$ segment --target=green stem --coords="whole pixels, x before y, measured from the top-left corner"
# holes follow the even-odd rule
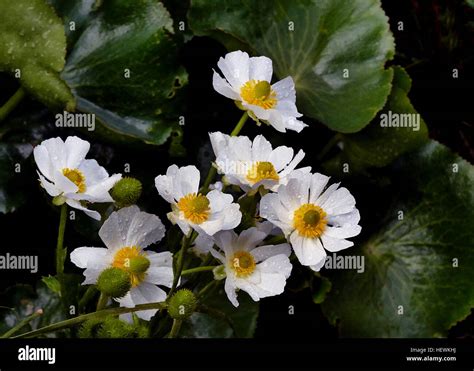
[[[0,122],[4,120],[14,109],[21,101],[24,97],[25,95],[25,91],[20,87],[9,99],[1,108],[0,106]]]
[[[60,221],[59,225],[57,242],[56,253],[56,271],[58,275],[63,274],[64,270],[64,251],[63,247],[65,230],[67,218],[67,205],[65,202],[61,207],[60,217]]]
[[[237,124],[233,130],[230,135],[233,136],[238,136],[243,127],[249,117],[247,111],[244,112],[244,113]]]
[[[174,319],[173,322],[171,330],[168,336],[170,338],[177,338],[178,335],[182,324],[182,320],[180,320]]]
[[[202,299],[208,293],[218,284],[218,281],[214,280],[210,282],[199,291],[196,296],[197,296],[198,299]]]
[[[77,325],[88,320],[102,318],[111,315],[118,315],[140,311],[154,309],[166,309],[166,304],[162,302],[157,303],[153,303],[141,304],[131,308],[122,307],[105,309],[100,311],[82,315],[77,317],[46,326],[37,330],[22,334],[12,338],[28,338],[43,334],[61,330],[67,328]]]
[[[195,233],[194,231],[188,236],[183,237],[182,245],[180,250],[178,254],[176,270],[174,273],[174,277],[172,286],[168,294],[168,298],[170,298],[173,294],[176,289],[177,286],[183,269],[185,257],[187,250],[194,239],[195,237]]]
[[[331,138],[323,148],[317,157],[317,161],[321,161],[327,154],[338,142],[342,140],[343,136],[339,133],[337,133]]]
[[[99,311],[105,309],[106,306],[108,301],[109,297],[103,293],[101,293],[97,304],[97,308],[96,311]]]
[[[25,318],[15,326],[2,335],[0,338],[8,338],[10,337],[21,329],[35,319],[39,317],[43,314],[43,310],[40,309],[31,315]]]
[[[211,166],[209,170],[203,185],[201,189],[200,193],[204,194],[208,192],[210,184],[214,179],[217,173],[217,169],[211,163]]]
[[[79,302],[79,309],[82,311],[87,305],[90,300],[96,295],[97,291],[98,291],[94,285],[90,285],[82,297]]]
[[[207,271],[211,271],[217,266],[199,266],[201,267],[196,267],[191,269],[183,270],[181,274],[181,276],[187,275],[200,272]]]

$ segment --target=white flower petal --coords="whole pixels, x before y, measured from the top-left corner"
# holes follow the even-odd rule
[[[286,283],[286,278],[284,274],[278,273],[273,273],[261,272],[261,278],[259,284],[253,287],[257,294],[259,298],[263,298],[283,294]],[[289,266],[291,272],[291,265],[288,261]]]
[[[114,202],[113,198],[111,197],[109,192],[118,181],[121,180],[122,176],[121,174],[113,174],[113,175],[96,184],[91,186],[86,190],[86,194],[91,202]]]
[[[303,204],[308,203],[309,199],[309,190],[311,178],[310,174],[308,174],[299,179],[291,178],[286,185],[282,185],[278,190],[278,194],[281,202],[287,209],[293,211],[300,207]]]
[[[226,256],[227,257],[232,255],[234,251],[234,244],[238,237],[236,233],[234,231],[230,230],[228,231],[222,231],[218,233],[217,233],[213,236],[214,238],[215,244],[222,250],[223,250]]]
[[[271,162],[275,168],[275,170],[279,173],[290,163],[293,158],[294,152],[292,148],[284,146],[279,146],[273,150],[269,156],[267,161]],[[297,162],[301,161],[302,157],[301,159]],[[303,156],[304,158],[304,151]]]
[[[86,268],[83,273],[85,277],[85,279],[82,283],[82,285],[85,285],[96,284],[100,275],[106,268],[106,266],[105,266],[101,268]]]
[[[34,148],[33,152],[35,161],[40,171],[43,175],[49,179],[53,179],[53,175],[55,170],[51,163],[49,153],[44,145],[39,145]]]
[[[57,188],[56,187],[53,183],[51,183],[47,180],[38,172],[39,177],[41,186],[46,190],[48,194],[54,197],[59,195],[59,194],[63,192]]]
[[[263,137],[263,135],[259,135],[254,138],[254,140],[252,144],[252,157],[253,161],[268,161],[272,152],[272,146],[270,142]]]
[[[150,245],[159,241],[165,236],[165,227],[158,216],[143,212],[139,212],[134,214],[134,215],[130,222],[127,234],[126,241],[126,246],[140,246],[141,248],[145,248]]]
[[[251,57],[249,60],[249,80],[265,81],[271,82],[272,77],[273,73],[272,60],[264,56],[258,57]]]
[[[296,94],[295,87],[293,79],[289,76],[277,82],[272,85],[272,89],[275,91],[277,98],[278,101],[287,100],[294,102],[296,101]]]
[[[172,285],[174,277],[173,276],[173,269],[170,267],[150,267],[146,273],[145,281],[154,284],[158,285],[162,285],[170,288]]]
[[[309,203],[317,203],[318,199],[326,186],[330,178],[329,177],[319,173],[318,173],[311,175],[310,194]]]
[[[200,255],[201,254],[205,255],[209,253],[214,244],[214,238],[210,236],[205,233],[200,233],[196,239],[195,238],[194,247]]]
[[[84,212],[90,217],[96,220],[101,220],[101,215],[96,211],[87,209],[86,207],[82,206],[80,202],[72,199],[67,199],[66,202],[68,205]]]
[[[179,168],[177,173],[173,180],[174,196],[176,200],[178,200],[187,195],[193,193],[197,193],[199,189],[200,174],[198,169],[195,166],[191,165]]]
[[[216,72],[214,70],[213,77],[213,86],[216,91],[222,95],[228,98],[235,100],[240,100],[240,95],[233,89],[231,85]]]
[[[293,213],[286,208],[280,201],[279,195],[270,193],[262,197],[260,204],[260,216],[268,220],[273,224],[281,229],[286,234],[293,229],[292,224],[292,217]]]
[[[344,225],[346,226],[338,227],[331,227],[327,226],[324,232],[324,235],[330,237],[341,239],[343,239],[353,237],[358,235],[361,231],[361,227],[358,225]]]
[[[258,119],[263,120],[265,121],[270,120],[270,117],[271,113],[275,110],[269,109],[265,109],[261,107],[256,105],[250,104],[244,101],[242,101],[242,106],[247,109],[253,112]]]
[[[77,267],[82,268],[96,267],[101,265],[108,253],[108,250],[104,248],[90,247],[80,247],[72,251],[70,255],[71,262],[77,266]]]
[[[259,231],[256,227],[251,227],[241,232],[237,239],[235,243],[239,250],[243,250],[247,251],[254,248],[266,238],[268,234],[262,231]]]
[[[159,218],[155,215],[143,212],[135,205],[133,205],[112,213],[104,223],[99,231],[99,235],[106,246],[111,249],[115,249],[127,246],[137,246],[143,248],[162,239],[165,233],[165,227]]]
[[[166,299],[166,295],[165,291],[158,287],[152,284],[144,282],[138,286],[134,288],[130,291],[130,295],[131,299],[135,305],[158,302],[164,302]],[[154,316],[158,310],[152,310],[138,311],[136,313],[138,317],[148,321]]]
[[[67,195],[68,194],[74,194],[78,191],[78,187],[70,180],[65,176],[61,172],[57,171],[53,174],[54,178],[54,183],[57,188]]]
[[[64,143],[61,138],[57,137],[58,138],[51,138],[44,141],[39,145],[44,146],[48,152],[51,163],[53,167],[52,171],[55,170],[61,170],[66,167],[67,155],[66,148]]]
[[[225,282],[225,284],[224,288],[228,298],[232,304],[236,307],[240,306],[239,305],[239,303],[237,299],[236,288],[232,279],[228,277]]]
[[[81,163],[85,158],[90,148],[90,143],[75,136],[71,136],[66,139],[65,144],[67,154],[66,167],[72,169],[78,168]]]
[[[296,231],[291,234],[290,239],[291,244],[296,255],[301,264],[306,266],[310,266],[319,263],[322,259],[326,257],[326,253],[319,239],[315,239],[307,238],[300,236],[297,231]]]
[[[349,213],[331,216],[328,217],[328,224],[335,226],[356,225],[359,223],[360,219],[360,215],[358,209],[355,209],[350,212]]]
[[[147,251],[147,256],[152,266],[160,267],[161,266],[168,267],[172,267],[173,256],[171,252],[167,251],[159,253],[151,252],[152,251]]]
[[[285,243],[284,244],[274,245],[268,245],[260,246],[252,250],[251,253],[254,257],[257,262],[260,262],[271,257],[278,255],[283,255],[287,257],[291,254],[291,248],[289,244]]]
[[[348,213],[352,211],[355,207],[356,200],[349,191],[345,188],[339,188],[329,195],[325,201],[319,204],[327,214],[331,215],[335,215]]]
[[[238,89],[249,80],[249,55],[245,52],[239,51],[236,51],[226,54],[225,58],[220,58],[217,64],[226,79],[234,89]]]
[[[322,243],[325,249],[331,252],[336,252],[350,247],[354,245],[354,243],[348,240],[331,237],[326,234],[322,234],[321,239]]]
[[[314,271],[319,272],[321,268],[325,265],[326,260],[326,256],[325,258],[321,259],[321,261],[314,265],[311,265],[310,268],[311,269]]]

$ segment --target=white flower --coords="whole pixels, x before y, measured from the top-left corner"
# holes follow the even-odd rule
[[[121,179],[121,174],[115,174],[110,177],[105,169],[98,164],[96,160],[85,159],[90,147],[90,143],[77,137],[73,136],[67,138],[65,142],[59,137],[46,140],[34,148],[34,158],[39,169],[38,173],[42,187],[53,197],[61,196],[69,206],[83,211],[92,218],[100,220],[100,213],[85,208],[84,203],[109,202],[114,202],[108,191]]]
[[[125,270],[130,273],[132,288],[123,298],[117,299],[121,306],[132,308],[139,304],[165,301],[167,294],[156,285],[171,287],[173,281],[172,256],[170,252],[157,253],[143,250],[148,246],[161,240],[165,233],[165,227],[157,216],[140,211],[138,207],[134,205],[112,213],[99,230],[99,235],[107,248],[87,247],[81,247],[74,250],[71,254],[71,261],[80,268],[85,268],[84,274],[86,278],[83,284],[96,284],[99,276],[105,269],[113,267]],[[145,259],[150,263],[146,271],[130,271],[134,259]],[[155,314],[157,310],[137,311],[139,317],[148,320]]]
[[[168,213],[168,217],[171,222],[179,225],[184,234],[189,235],[191,228],[200,233],[205,233],[211,236],[217,232],[223,230],[228,230],[234,228],[240,224],[242,215],[239,209],[239,205],[233,202],[233,197],[216,189],[211,191],[205,195],[199,193],[199,189],[200,175],[198,169],[194,166],[187,166],[179,168],[174,164],[168,168],[166,175],[160,175],[155,178],[155,185],[159,193],[165,200],[171,204],[172,212]]]
[[[244,136],[235,137],[223,134],[219,132],[209,133],[211,142],[216,158],[215,162],[218,169],[219,173],[224,174],[227,181],[231,184],[240,186],[244,191],[255,190],[261,185],[265,188],[275,191],[280,184],[286,184],[289,178],[293,176],[298,176],[311,171],[310,167],[295,170],[295,167],[301,162],[305,155],[301,149],[295,156],[293,149],[285,146],[280,146],[273,149],[271,143],[261,135],[256,136],[252,142],[248,137]]]
[[[268,57],[250,57],[247,53],[240,51],[234,51],[219,59],[218,66],[224,77],[223,79],[215,70],[213,76],[213,87],[219,93],[238,102],[260,120],[267,122],[280,132],[284,132],[288,129],[299,132],[308,125],[296,119],[302,116],[296,109],[296,96],[294,82],[290,76],[270,86],[273,71],[272,62]]]
[[[303,177],[290,179],[287,184],[280,186],[277,193],[267,194],[262,198],[260,206],[260,215],[268,220],[281,229],[291,244],[297,257],[302,265],[309,266],[317,272],[324,264],[326,256],[325,249],[331,252],[336,252],[353,246],[353,243],[345,239],[360,234],[361,228],[358,224],[360,217],[359,213],[355,206],[355,199],[346,188],[338,188],[339,184],[334,184],[330,186],[323,192],[329,180],[327,176],[318,173],[304,175]]]
[[[247,292],[253,300],[257,302],[261,298],[278,295],[282,293],[286,284],[286,280],[290,275],[292,266],[288,258],[291,252],[290,246],[286,244],[258,246],[267,236],[267,232],[253,227],[244,231],[239,235],[232,231],[223,231],[214,236],[215,243],[223,252],[219,252],[213,248],[209,249],[214,257],[223,263],[226,272],[225,291],[232,304],[237,307],[239,305],[236,290],[241,289]]]

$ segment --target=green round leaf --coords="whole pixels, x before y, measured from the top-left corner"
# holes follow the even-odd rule
[[[394,56],[394,44],[387,19],[378,0],[308,0],[300,1],[284,0],[266,1],[244,0],[192,0],[189,16],[189,24],[196,34],[215,37],[231,49],[238,47],[248,49],[256,55],[265,55],[273,60],[274,70],[279,79],[291,75],[296,83],[298,106],[303,113],[322,122],[332,129],[341,132],[356,132],[369,123],[383,106],[390,91],[393,70],[384,68],[384,64]]]
[[[102,3],[97,9],[89,2],[83,1],[73,7],[57,6],[66,21],[66,28],[71,28],[71,22],[77,22],[79,37],[69,30],[71,47],[66,66],[62,75],[77,97],[79,110],[86,112],[93,113],[106,128],[120,137],[135,138],[154,144],[162,144],[167,140],[173,130],[177,130],[179,111],[179,99],[176,95],[187,80],[187,73],[177,60],[179,41],[174,33],[173,22],[168,12],[160,2],[152,0],[133,2],[122,0],[112,0]]]
[[[0,71],[6,71],[20,78],[22,86],[42,102],[48,106],[55,108],[66,107],[70,110],[74,110],[74,99],[69,89],[59,75],[65,65],[66,39],[61,19],[55,14],[53,9],[43,0],[17,0],[15,1],[0,1],[0,8],[1,19],[0,26]]]
[[[330,160],[326,165],[328,171],[332,172],[336,169],[342,175],[343,163],[347,163],[352,171],[360,172],[370,167],[385,167],[405,153],[415,150],[428,141],[428,129],[424,121],[411,104],[408,94],[411,88],[411,79],[404,69],[398,66],[393,66],[394,76],[392,89],[384,108],[377,116],[372,123],[361,131],[351,135],[343,135],[341,140],[343,144],[342,152]],[[410,124],[414,126],[386,127],[381,126],[383,115],[391,115],[384,118],[393,117],[395,113],[401,125]]]
[[[437,142],[430,142],[414,154],[405,157],[397,164],[392,180],[400,180],[394,188],[401,191],[397,202],[388,213],[388,223],[362,246],[361,251],[353,250],[351,254],[363,253],[365,257],[365,272],[361,274],[350,271],[333,272],[332,289],[323,305],[324,312],[334,324],[338,319],[341,336],[358,337],[434,337],[445,336],[449,328],[469,315],[474,304],[474,231],[473,227],[474,213],[474,167]]]

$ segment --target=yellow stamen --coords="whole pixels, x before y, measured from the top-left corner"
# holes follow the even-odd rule
[[[133,246],[129,247],[124,247],[116,252],[111,266],[127,271],[130,275],[132,287],[138,286],[145,278],[147,270],[149,266],[149,260],[143,252],[141,248],[137,246]],[[145,260],[146,260],[148,264],[144,264]],[[141,267],[143,269],[137,269],[137,267]]]
[[[195,224],[200,224],[204,222],[208,219],[210,212],[210,204],[209,200],[206,196],[199,194],[194,193],[190,193],[179,200],[177,204],[178,209],[184,213],[185,218],[189,220]]]
[[[253,164],[253,166],[249,170],[246,177],[248,181],[252,183],[256,183],[265,180],[272,180],[277,181],[279,180],[279,176],[271,162],[264,161],[260,161]]]
[[[86,189],[85,177],[83,173],[77,169],[64,168],[62,171],[63,175],[76,185],[78,189],[77,193],[83,193],[87,190]]]
[[[309,238],[316,238],[322,235],[327,225],[326,214],[323,209],[316,205],[308,203],[309,204],[304,204],[297,209],[294,213],[293,219],[294,227],[298,232],[301,236]]]
[[[271,87],[271,85],[267,81],[251,80],[244,84],[241,88],[240,94],[243,100],[249,104],[256,105],[265,109],[270,109],[276,106],[277,100],[275,91]]]
[[[250,275],[254,272],[256,267],[256,263],[254,258],[249,252],[243,251],[239,251],[235,253],[230,261],[230,265],[232,269],[236,272],[237,277],[241,278],[246,277]]]

